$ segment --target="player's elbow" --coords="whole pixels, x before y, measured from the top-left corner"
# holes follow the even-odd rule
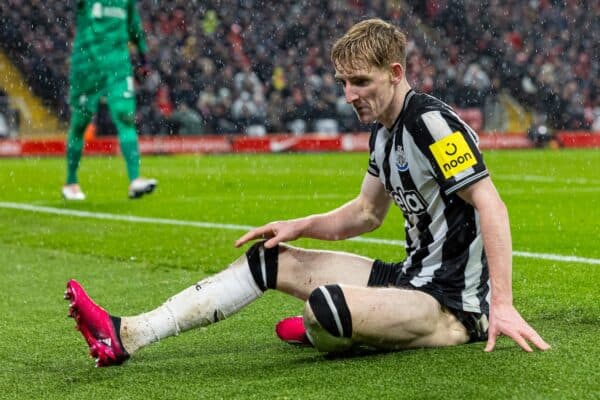
[[[508,210],[506,205],[502,199],[495,190],[484,198],[476,203],[476,208],[481,212],[482,209],[486,209],[489,211],[501,216],[508,216]]]
[[[366,232],[370,232],[380,227],[386,214],[378,212],[373,207],[363,207],[362,212],[361,219]]]

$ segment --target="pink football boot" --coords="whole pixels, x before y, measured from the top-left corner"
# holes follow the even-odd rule
[[[67,288],[65,294],[65,299],[70,301],[69,310],[69,317],[75,318],[76,324],[76,329],[80,331],[87,343],[90,349],[90,355],[96,359],[96,367],[103,367],[116,365],[120,365],[129,358],[129,355],[122,346],[119,333],[120,325],[120,318],[114,317],[108,314],[104,309],[93,302],[79,283],[75,280],[71,279],[67,284]]]
[[[303,316],[292,316],[279,321],[275,328],[277,336],[284,342],[295,345],[312,346],[306,334],[306,330],[303,323]]]

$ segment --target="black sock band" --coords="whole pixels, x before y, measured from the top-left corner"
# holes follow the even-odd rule
[[[339,285],[325,285],[314,290],[310,295],[308,301],[318,323],[331,334],[336,337],[342,337],[351,338],[352,334],[352,324],[351,315],[342,290]]]
[[[111,320],[113,324],[117,338],[119,343],[118,343],[122,350],[126,356],[128,354],[124,347],[122,343],[121,334],[120,336],[121,318],[119,317],[110,315]]]
[[[254,279],[258,286],[262,291],[266,291],[268,289],[275,289],[276,285],[278,264],[278,259],[279,245],[269,249],[264,247],[264,241],[256,243],[250,247],[246,253],[247,260]]]

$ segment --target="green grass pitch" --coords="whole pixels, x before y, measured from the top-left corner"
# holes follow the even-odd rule
[[[0,159],[0,399],[115,399],[252,398],[309,399],[313,398],[436,399],[599,399],[600,391],[600,150],[485,151],[485,160],[510,213],[515,255],[513,275],[515,303],[523,315],[554,348],[547,352],[523,353],[510,339],[500,337],[495,353],[483,353],[483,342],[445,349],[424,349],[331,360],[312,350],[284,345],[274,335],[274,325],[280,318],[300,313],[302,302],[273,291],[232,317],[213,326],[188,332],[144,349],[123,367],[95,369],[83,341],[67,314],[67,304],[62,297],[67,279],[76,278],[86,287],[92,297],[115,315],[128,315],[152,309],[174,293],[219,270],[243,253],[232,245],[248,226],[330,210],[356,195],[368,161],[366,154],[303,154],[143,157],[142,172],[160,181],[156,194],[139,200],[128,200],[122,158],[84,157],[80,176],[88,201],[67,204],[58,196],[64,175],[64,161],[59,158]],[[376,239],[403,240],[402,218],[398,208],[392,208],[383,227],[366,236],[374,241],[321,242],[301,239],[296,245],[346,251],[391,260],[404,258],[402,246]],[[148,217],[127,221],[123,216]]]

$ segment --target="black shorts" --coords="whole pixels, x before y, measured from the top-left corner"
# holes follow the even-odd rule
[[[429,287],[416,287],[408,283],[403,282],[402,275],[403,263],[389,263],[379,260],[375,260],[372,267],[368,282],[368,287],[395,287],[412,290],[418,290],[427,293],[436,299],[441,305],[445,309],[452,313],[465,327],[470,338],[469,342],[487,341],[488,315],[480,313],[470,312],[458,309],[445,304],[443,296],[438,295],[442,291],[433,290]]]

